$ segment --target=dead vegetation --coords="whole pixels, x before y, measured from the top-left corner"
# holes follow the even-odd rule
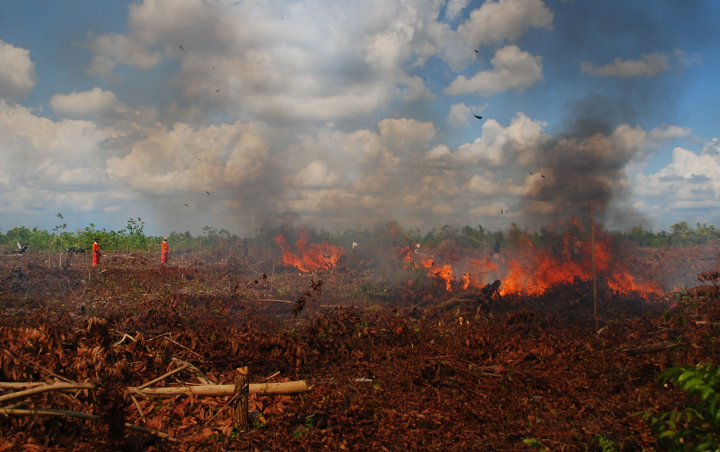
[[[442,283],[418,272],[394,283],[375,271],[367,257],[346,256],[336,267],[315,274],[279,266],[267,256],[204,254],[182,256],[166,268],[155,264],[156,256],[136,255],[105,256],[102,266],[96,269],[78,257],[65,269],[51,267],[55,260],[33,252],[1,261],[0,273],[0,450],[64,450],[95,449],[144,450],[436,450],[530,450],[523,440],[533,439],[552,450],[599,449],[598,436],[611,440],[623,451],[653,447],[655,440],[639,412],[669,409],[684,396],[655,382],[659,373],[668,367],[716,360],[720,352],[720,307],[716,291],[685,292],[649,300],[638,294],[617,295],[601,284],[599,292],[602,329],[594,330],[591,286],[588,281],[570,281],[538,296],[500,295],[493,285],[449,294]],[[249,367],[247,428],[238,428],[236,379],[238,368]],[[661,271],[683,264],[675,249],[668,255],[645,253],[643,272]],[[267,391],[283,385],[306,384],[292,391]]]

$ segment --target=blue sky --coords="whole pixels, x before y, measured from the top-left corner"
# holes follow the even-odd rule
[[[679,221],[719,225],[720,145],[718,138],[720,4],[712,1],[677,2],[560,0],[262,1],[190,0],[96,1],[3,0],[0,9],[0,231],[21,225],[52,229],[61,211],[70,229],[93,225],[120,230],[129,218],[142,217],[148,233],[199,232],[208,224],[244,236],[292,211],[308,226],[334,230],[368,227],[391,219],[419,229],[480,224],[492,230],[512,225],[533,229],[586,214],[591,200],[601,222],[612,230],[640,225],[658,231]]]

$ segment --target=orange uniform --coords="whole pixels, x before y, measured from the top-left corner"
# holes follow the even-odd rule
[[[93,258],[92,264],[93,266],[97,266],[100,262],[100,252],[99,245],[97,241],[95,241],[92,246]]]
[[[163,239],[161,246],[161,264],[166,264],[168,256],[169,251],[169,247],[167,241]]]

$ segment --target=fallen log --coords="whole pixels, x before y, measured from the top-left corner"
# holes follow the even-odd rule
[[[622,352],[635,353],[648,353],[653,352],[670,349],[679,346],[680,344],[676,342],[672,341],[667,341],[658,343],[643,345],[632,348],[623,349]]]
[[[234,394],[235,385],[204,384],[198,385],[163,387],[127,387],[128,392],[132,394],[159,396],[189,395],[212,396],[230,396]],[[35,382],[0,382],[0,388],[32,388],[22,391],[18,391],[0,396],[0,402],[22,398],[38,393],[52,391],[62,391],[82,389],[95,389],[96,385],[89,383],[63,383],[47,384]],[[249,384],[249,393],[264,394],[290,394],[306,392],[312,389],[305,380],[295,380],[297,381],[279,382],[253,383]]]
[[[213,385],[200,385],[186,386],[145,388],[141,389],[134,387],[127,387],[128,391],[134,394],[139,394],[149,396],[164,396],[187,395],[212,396],[232,396],[235,391],[235,384],[221,385]],[[264,394],[289,394],[305,392],[312,388],[303,380],[282,382],[270,383],[251,383],[249,386],[249,393]]]

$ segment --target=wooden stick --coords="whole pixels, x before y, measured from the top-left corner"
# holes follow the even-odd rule
[[[653,352],[670,349],[679,346],[680,344],[676,342],[672,341],[666,341],[664,342],[656,343],[652,344],[642,345],[632,348],[622,350],[623,352],[634,353],[648,353]]]
[[[6,408],[0,408],[0,414],[25,415],[53,415],[58,416],[80,418],[95,421],[99,420],[99,416],[82,412],[48,409],[28,409]]]
[[[279,299],[267,299],[261,298],[263,299],[258,299],[258,301],[269,302],[273,302],[289,304],[294,304],[297,302],[287,300]]]
[[[189,364],[189,369],[197,374],[196,377],[202,384],[213,384],[215,383],[211,380],[202,372],[196,367],[189,363],[185,361],[178,358],[173,357],[172,360],[178,363],[183,364]]]
[[[0,389],[7,389],[26,388],[40,386],[47,384],[43,382],[0,382]]]
[[[125,340],[125,339],[129,339],[133,341],[134,343],[135,339],[134,337],[130,335],[125,333],[122,338],[112,345],[116,347],[122,344]]]
[[[198,353],[183,345],[174,340],[171,336],[165,336],[164,339],[188,351],[194,354],[202,360],[204,361],[203,357]]]
[[[24,390],[18,391],[0,396],[0,403],[19,398],[23,398],[32,395],[44,392],[59,390],[57,391],[72,389],[95,389],[96,385],[91,383],[56,383],[49,385],[43,385]]]
[[[279,375],[280,373],[280,371],[276,371],[271,375],[265,378],[266,381],[270,380]]]
[[[174,443],[178,443],[179,441],[178,439],[164,432],[149,428],[135,425],[125,422],[124,426],[130,430],[131,430],[143,433],[151,434],[158,437]]]
[[[185,364],[163,375],[144,384],[137,388],[137,389],[141,390],[158,382],[187,368],[191,366],[191,364],[187,363],[185,363]]]
[[[145,388],[141,389],[133,387],[127,388],[130,393],[154,396],[196,395],[205,396],[231,396],[234,394],[235,384],[227,385],[201,385],[189,386],[167,387]],[[266,394],[288,394],[306,392],[312,388],[303,380],[272,383],[249,383],[249,393]]]
[[[143,422],[146,422],[145,416],[141,407],[137,399],[134,395],[131,394],[130,397],[132,400]]]
[[[234,392],[234,384],[220,385],[215,384],[149,388],[147,383],[139,387],[127,387],[126,389],[132,394],[147,396],[168,396],[185,395],[214,396],[232,396]],[[57,383],[49,385],[36,382],[0,382],[0,388],[13,388],[28,387],[32,388],[24,391],[19,391],[0,396],[0,402],[20,398],[37,393],[52,391],[58,391],[78,389],[95,389],[96,385],[89,383]],[[294,380],[296,381],[279,382],[249,383],[249,393],[264,394],[290,394],[306,392],[312,389],[305,380]],[[179,368],[172,372],[179,371]]]

